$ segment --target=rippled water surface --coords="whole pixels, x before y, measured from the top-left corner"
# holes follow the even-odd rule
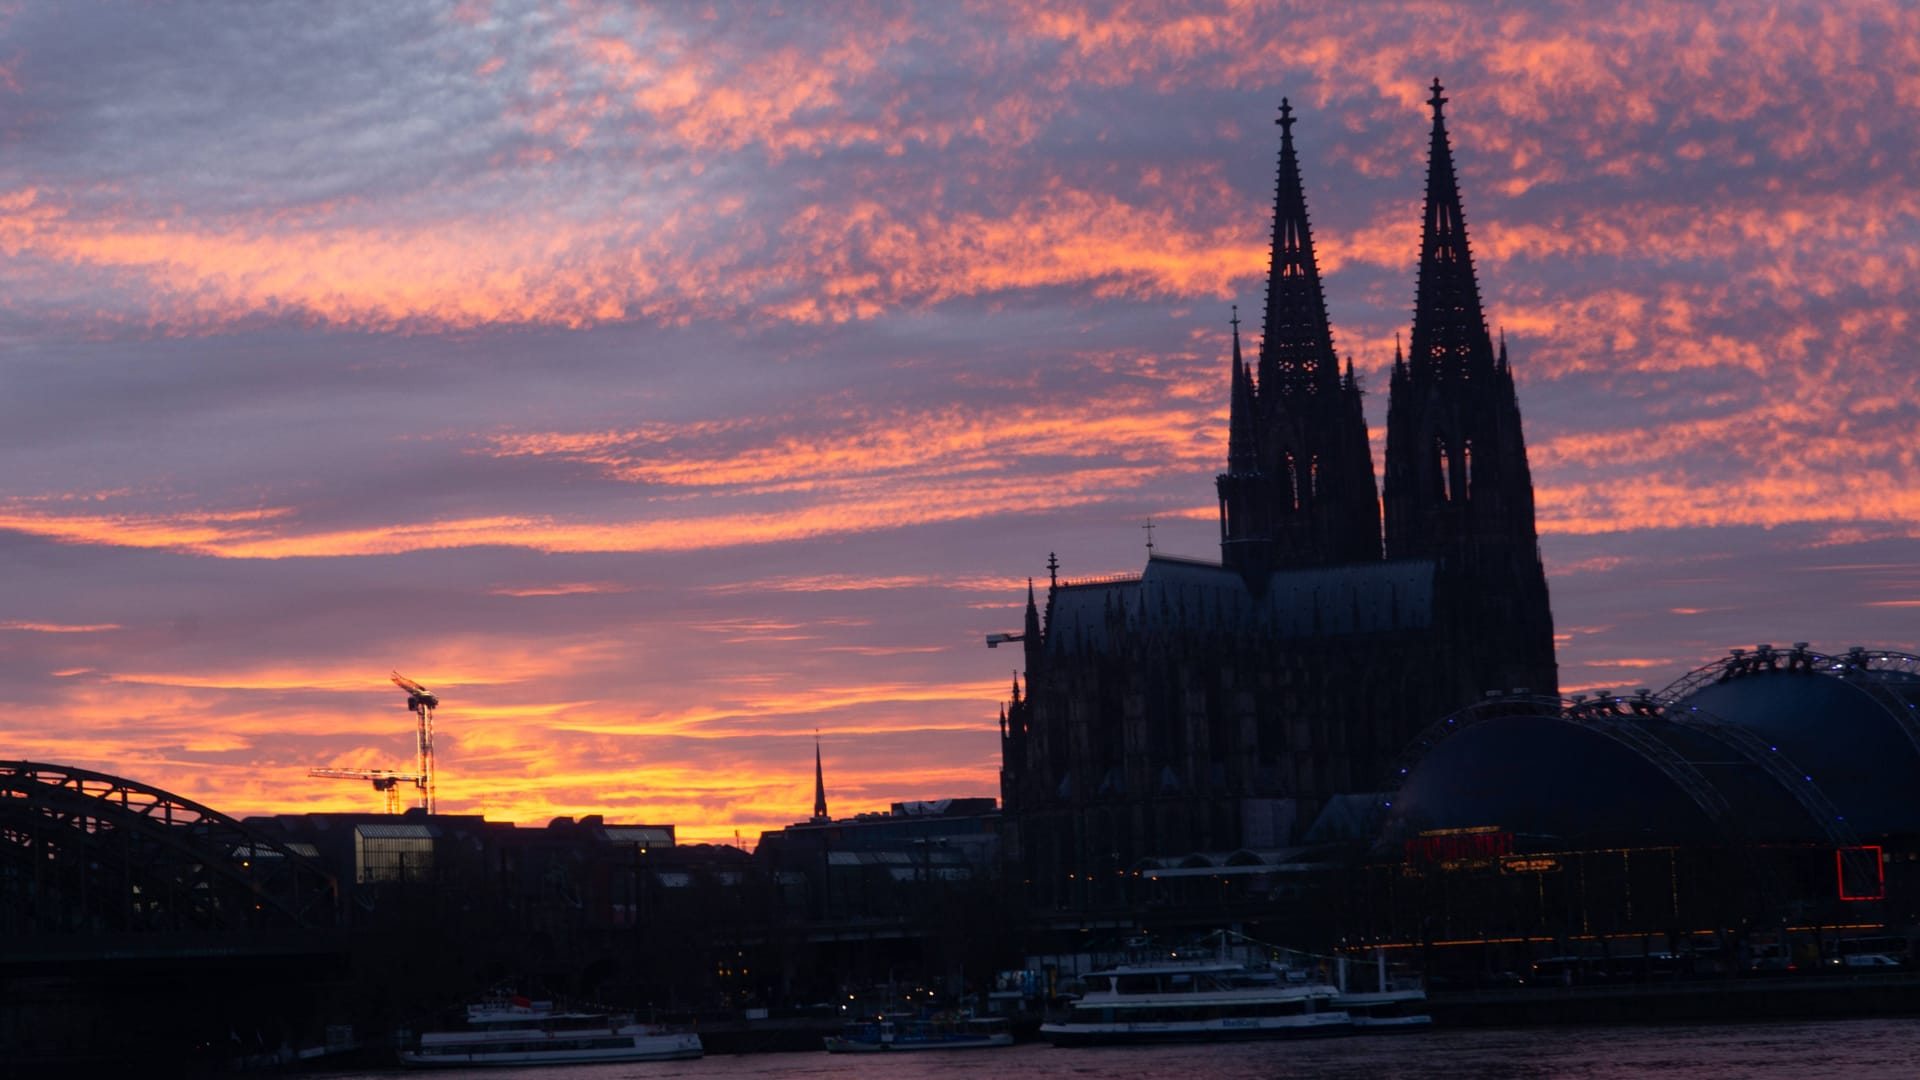
[[[1056,1049],[1039,1043],[1002,1049],[861,1055],[775,1054],[710,1057],[686,1062],[514,1069],[449,1070],[415,1075],[476,1080],[733,1080],[783,1078],[921,1080],[990,1077],[1000,1080],[1264,1080],[1299,1077],[1335,1080],[1609,1080],[1670,1074],[1693,1078],[1819,1078],[1825,1080],[1870,1080],[1920,1077],[1920,1019],[1878,1019],[1819,1023],[1439,1031],[1412,1035],[1190,1046]],[[334,1077],[392,1077],[394,1073],[342,1073]]]

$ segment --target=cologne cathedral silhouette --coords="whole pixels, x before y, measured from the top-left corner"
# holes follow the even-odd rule
[[[1359,380],[1335,355],[1293,138],[1294,112],[1284,99],[1264,331],[1254,365],[1243,360],[1237,314],[1233,322],[1227,467],[1218,479],[1222,559],[1218,564],[1151,554],[1141,575],[1077,583],[1060,579],[1053,560],[1043,601],[1030,586],[1023,633],[1026,688],[1016,679],[1001,727],[1009,865],[1036,907],[1084,906],[1134,864],[1189,854],[1274,851],[1301,842],[1362,836],[1395,757],[1426,724],[1494,692],[1558,693],[1549,595],[1536,539],[1532,485],[1509,357],[1486,328],[1444,116],[1447,100],[1434,80],[1430,153],[1414,319],[1405,355],[1397,347],[1390,381],[1383,491],[1376,484]]]

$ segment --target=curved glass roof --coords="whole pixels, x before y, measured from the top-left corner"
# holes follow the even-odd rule
[[[1696,708],[1757,734],[1795,763],[1839,810],[1855,833],[1862,835],[1920,831],[1920,802],[1913,793],[1920,784],[1920,751],[1892,710],[1908,704],[1917,687],[1889,672],[1831,673],[1802,671],[1759,671],[1698,687],[1675,708]],[[1869,680],[1887,693],[1872,693]]]

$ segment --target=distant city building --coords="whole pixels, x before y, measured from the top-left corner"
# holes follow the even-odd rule
[[[1430,721],[1492,693],[1558,694],[1550,604],[1535,532],[1533,492],[1509,356],[1485,324],[1436,80],[1420,269],[1408,352],[1393,361],[1382,496],[1376,489],[1359,379],[1336,357],[1312,243],[1288,104],[1284,102],[1264,333],[1255,365],[1245,363],[1235,314],[1226,471],[1218,479],[1222,553],[1219,564],[1151,554],[1140,576],[1080,582],[1059,579],[1053,559],[1043,607],[1030,585],[1024,630],[1026,690],[1017,679],[1003,718],[1003,801],[1010,824],[1009,860],[1031,904],[1059,909],[1117,902],[1127,876],[1172,865],[1270,866],[1300,842],[1370,836],[1380,822],[1355,813],[1355,795],[1380,790],[1399,752]]]
[[[250,818],[245,822],[314,857],[341,884],[343,905],[360,923],[378,923],[389,904],[413,904],[415,891],[423,889],[461,892],[471,903],[483,895],[507,910],[526,912],[546,906],[564,907],[581,926],[629,926],[637,919],[640,892],[650,885],[656,892],[684,884],[674,825],[608,824],[601,815],[555,818],[546,828],[523,828],[473,815],[430,814],[416,808],[399,815],[368,813],[309,813]]]
[[[755,860],[774,881],[783,909],[813,918],[851,918],[907,912],[923,902],[917,892],[929,886],[984,883],[997,878],[1000,854],[1000,814],[996,801],[988,796],[891,803],[890,811],[862,813],[837,820],[824,815],[825,785],[816,748],[815,815],[807,821],[760,834]]]

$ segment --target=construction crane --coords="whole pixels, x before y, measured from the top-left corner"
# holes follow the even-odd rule
[[[401,773],[385,770],[366,770],[323,768],[311,768],[308,775],[313,777],[355,779],[371,781],[373,788],[385,794],[385,813],[396,814],[399,810],[398,787],[404,783],[411,783],[424,793],[427,787],[425,775]]]
[[[436,812],[433,735],[433,712],[439,703],[437,696],[420,684],[395,672],[391,672],[391,681],[408,694],[407,707],[418,716],[417,735],[417,773],[422,777],[423,805],[429,814]]]

